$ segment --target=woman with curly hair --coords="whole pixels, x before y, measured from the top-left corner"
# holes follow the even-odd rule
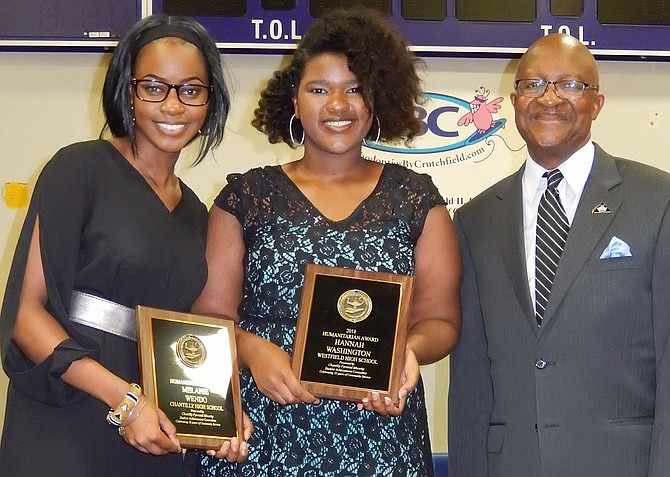
[[[456,344],[460,326],[459,297],[460,264],[458,246],[451,219],[431,178],[397,165],[366,161],[362,156],[362,140],[409,141],[420,130],[414,107],[421,94],[415,59],[404,41],[384,18],[367,10],[331,13],[318,19],[306,32],[288,66],[274,74],[263,93],[252,124],[274,143],[282,141],[293,147],[304,146],[301,160],[231,175],[210,212],[207,243],[208,281],[193,310],[231,316],[239,322],[237,337],[244,403],[256,430],[249,441],[249,459],[240,465],[202,455],[200,476],[433,476],[424,393],[418,366],[444,358]],[[374,392],[357,403],[317,398],[300,385],[290,363],[306,263],[414,275],[414,299],[410,313],[405,365],[398,405]]]

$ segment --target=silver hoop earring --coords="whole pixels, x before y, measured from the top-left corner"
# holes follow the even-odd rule
[[[381,128],[380,121],[378,117],[379,116],[374,115],[377,127],[377,131],[375,140],[372,142],[365,138],[364,142],[370,145],[377,145],[380,139],[381,133]]]
[[[294,146],[301,146],[304,144],[305,138],[305,132],[303,127],[302,131],[302,135],[301,140],[299,143],[295,140],[293,132],[293,122],[297,115],[293,114],[290,119],[289,124],[289,134],[291,141]]]

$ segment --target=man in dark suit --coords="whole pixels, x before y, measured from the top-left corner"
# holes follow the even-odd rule
[[[519,62],[512,99],[517,128],[527,144],[528,156],[521,170],[493,186],[456,211],[455,221],[461,242],[463,265],[462,306],[463,320],[459,345],[452,354],[449,405],[449,475],[455,477],[670,477],[670,192],[670,175],[651,167],[609,155],[591,141],[591,126],[604,104],[595,60],[587,48],[571,36],[556,34],[543,37],[532,45]]]

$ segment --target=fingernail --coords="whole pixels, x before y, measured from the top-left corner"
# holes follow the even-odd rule
[[[392,400],[388,396],[384,398],[384,401],[386,405],[390,405],[392,402]]]
[[[379,400],[379,393],[375,392],[374,393],[373,391],[372,396],[373,401],[375,401]]]
[[[321,401],[319,401],[321,400],[317,398],[313,403],[315,405],[319,405]]]
[[[243,441],[240,447],[240,452],[244,454],[245,453],[247,452],[248,448],[246,441]]]
[[[404,399],[407,395],[408,394],[406,389],[404,389],[399,392],[399,397],[400,399]]]

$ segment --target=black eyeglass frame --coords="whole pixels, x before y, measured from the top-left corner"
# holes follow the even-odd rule
[[[131,81],[135,95],[138,99],[144,102],[155,103],[159,103],[165,101],[168,97],[172,89],[176,90],[178,100],[183,104],[187,106],[198,107],[207,105],[214,90],[213,85],[192,84],[188,83],[180,84],[173,84],[162,81],[150,79],[140,79],[132,78]],[[164,85],[168,88],[163,98],[159,100],[157,99],[147,99],[140,96],[137,89],[138,83],[147,83]],[[189,104],[182,99],[180,93],[181,88],[187,88],[191,87],[205,88],[208,92],[206,101],[201,104]]]
[[[577,100],[582,98],[586,90],[590,88],[594,89],[597,93],[599,90],[599,86],[583,81],[571,79],[571,80],[548,81],[541,79],[519,79],[514,81],[515,91],[521,96],[529,98],[538,98],[543,96],[547,91],[550,85],[554,85],[555,94],[559,97],[566,100]],[[529,96],[522,93],[519,89],[519,83],[524,81],[530,81],[544,84],[544,89],[541,94]],[[560,84],[567,84],[570,83],[575,83],[582,86],[581,93],[578,97],[572,98],[567,98],[561,95],[557,86]]]

